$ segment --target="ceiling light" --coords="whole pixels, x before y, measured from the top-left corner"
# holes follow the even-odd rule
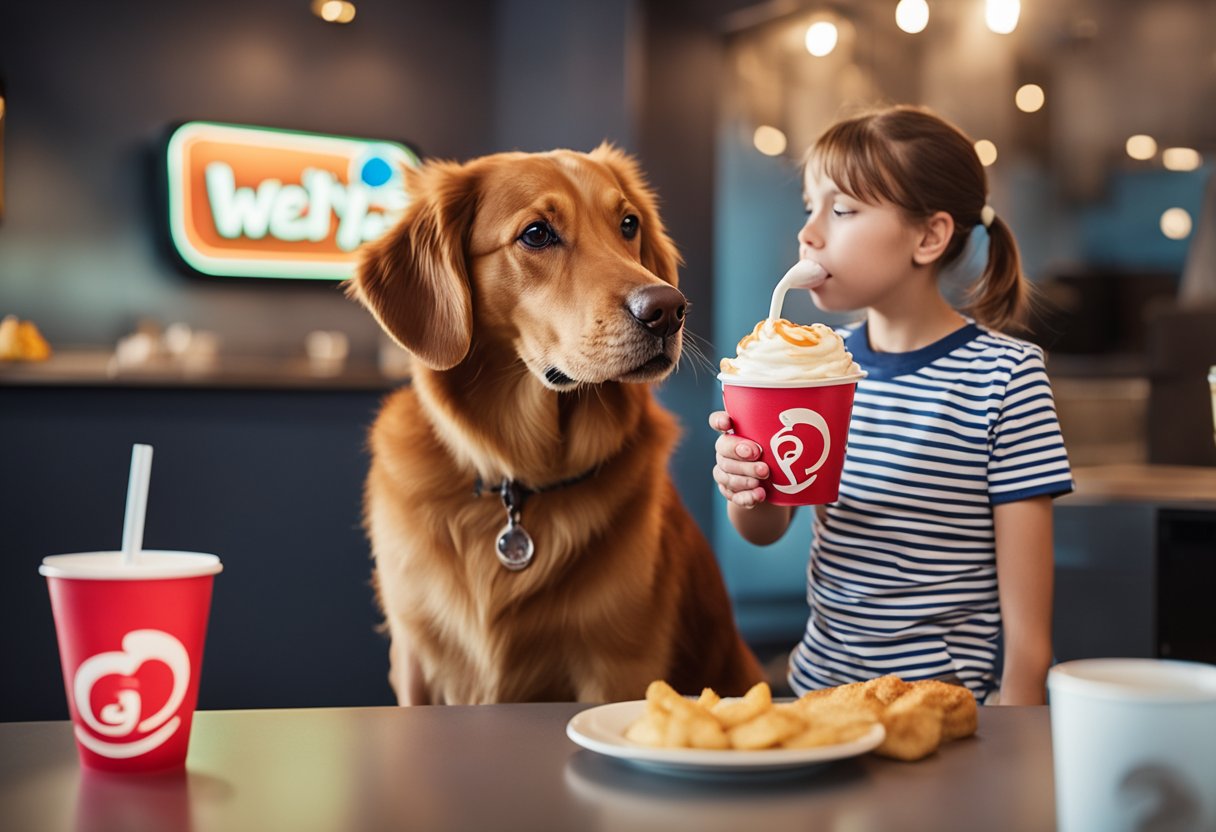
[[[311,8],[313,13],[318,17],[328,22],[344,24],[348,23],[354,19],[356,12],[354,4],[345,0],[313,0]]]
[[[1156,155],[1157,149],[1157,143],[1152,137],[1144,134],[1136,134],[1127,139],[1125,147],[1128,156],[1137,160],[1147,160]]]
[[[1191,171],[1200,167],[1202,163],[1202,156],[1197,150],[1185,147],[1172,147],[1162,150],[1162,163],[1166,169],[1173,171]]]
[[[1036,84],[1027,84],[1020,87],[1015,94],[1015,103],[1019,110],[1029,113],[1035,112],[1041,109],[1045,102],[1045,94],[1043,88]]]
[[[986,139],[982,139],[974,143],[974,147],[981,164],[986,167],[991,166],[999,156],[995,144],[991,141]]]
[[[1166,210],[1160,217],[1160,229],[1164,236],[1173,240],[1185,239],[1192,231],[1192,219],[1189,213],[1183,208],[1175,207]]]
[[[902,31],[913,34],[921,32],[926,28],[929,18],[930,11],[926,0],[900,0],[895,10],[896,24]]]
[[[838,40],[838,31],[836,25],[828,21],[819,21],[810,25],[806,31],[805,42],[807,51],[812,55],[818,57],[826,56],[834,50]]]
[[[767,125],[762,125],[756,128],[753,138],[754,145],[759,152],[768,156],[777,156],[784,152],[787,146],[787,140],[785,135],[780,129]]]
[[[985,16],[986,24],[991,31],[1000,34],[1008,34],[1014,31],[1017,25],[1020,14],[1020,0],[986,0]]]

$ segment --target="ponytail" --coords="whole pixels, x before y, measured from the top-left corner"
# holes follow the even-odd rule
[[[1024,331],[1033,301],[1032,286],[1022,272],[1020,255],[1012,231],[999,216],[994,216],[987,230],[989,239],[987,263],[983,272],[971,289],[966,310],[978,322],[992,329],[1006,331]]]

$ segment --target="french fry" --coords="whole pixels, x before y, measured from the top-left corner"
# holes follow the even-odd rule
[[[766,683],[760,682],[747,691],[740,700],[722,700],[712,708],[712,712],[722,726],[728,730],[751,720],[758,716],[772,706],[771,690]]]
[[[651,747],[756,750],[770,748],[810,748],[850,742],[866,734],[877,723],[884,725],[886,737],[873,753],[910,762],[931,755],[944,742],[972,734],[976,731],[977,711],[975,699],[968,689],[934,680],[907,682],[892,674],[867,681],[809,692],[793,702],[774,703],[767,683],[756,684],[741,698],[724,700],[710,688],[703,689],[697,699],[686,698],[659,679],[647,686],[645,712],[624,731],[628,741]]]
[[[648,708],[643,716],[630,725],[625,733],[625,739],[640,745],[652,747],[659,747],[663,745],[666,733],[667,714],[657,709]]]
[[[748,721],[737,725],[729,730],[730,747],[743,750],[757,750],[776,746],[798,733],[805,730],[806,726],[802,720],[790,711],[770,708]]]
[[[665,681],[657,680],[649,685],[646,692],[646,701],[664,711],[669,713],[675,703],[684,699]]]
[[[726,733],[710,712],[694,702],[684,700],[673,708],[670,720],[681,724],[680,733],[689,747],[707,749],[726,749],[731,746]]]

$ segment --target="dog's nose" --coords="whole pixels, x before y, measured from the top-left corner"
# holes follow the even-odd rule
[[[630,294],[627,300],[627,306],[631,314],[645,327],[654,334],[660,337],[668,337],[678,332],[684,323],[687,307],[687,299],[679,290],[667,285],[652,285],[637,289]]]

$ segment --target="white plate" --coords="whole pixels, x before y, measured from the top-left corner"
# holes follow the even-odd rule
[[[642,746],[625,739],[624,732],[645,710],[646,702],[640,700],[608,704],[577,713],[567,724],[567,734],[572,741],[594,752],[621,759],[640,767],[666,773],[700,776],[759,774],[808,768],[824,763],[863,754],[880,745],[886,736],[882,724],[875,724],[866,734],[851,742],[803,749],[770,749],[753,751],[656,748]]]

